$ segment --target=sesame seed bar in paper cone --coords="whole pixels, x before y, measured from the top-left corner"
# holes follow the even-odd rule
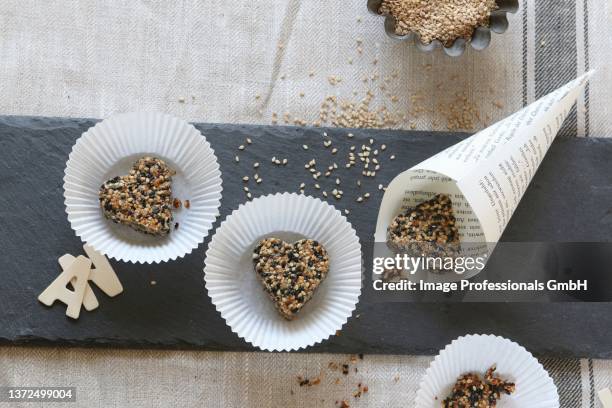
[[[374,257],[393,257],[396,253],[388,246],[392,236],[388,232],[389,226],[397,234],[397,216],[441,194],[448,196],[452,203],[452,213],[460,247],[460,255],[466,257],[484,256],[485,262],[497,243],[567,115],[581,93],[592,72],[589,72],[499,122],[452,146],[397,176],[389,185],[383,198],[378,217],[375,235]],[[469,278],[480,272],[481,268],[462,273],[425,273],[424,279],[432,281],[455,281]],[[411,210],[405,225],[417,225],[413,220],[416,213]],[[414,257],[428,254],[409,253]]]

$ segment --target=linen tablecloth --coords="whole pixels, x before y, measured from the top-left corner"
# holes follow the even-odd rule
[[[564,137],[612,137],[612,71],[604,63],[612,61],[611,8],[606,0],[523,0],[519,12],[511,16],[508,33],[494,36],[490,47],[484,52],[467,51],[461,58],[448,58],[440,52],[425,55],[406,43],[395,42],[384,35],[381,18],[367,13],[365,1],[264,0],[121,1],[0,0],[0,114],[93,117],[103,118],[117,112],[144,110],[164,111],[189,120],[242,123],[316,125],[358,125],[365,122],[352,117],[367,117],[369,125],[428,130],[478,130],[518,109],[591,68],[599,70],[561,132]],[[353,406],[392,407],[411,406],[422,375],[432,357],[404,356],[366,356],[354,364],[359,370],[341,378],[329,371],[329,364],[350,360],[350,356],[313,354],[227,353],[218,352],[68,349],[0,346],[0,386],[77,386],[77,407],[151,406],[272,407],[332,407],[344,398]],[[599,407],[595,392],[612,384],[612,361],[549,359],[541,359],[557,383],[563,407]],[[297,376],[313,378],[322,374],[320,385],[299,387]],[[369,392],[358,399],[353,396],[359,382],[368,386]]]

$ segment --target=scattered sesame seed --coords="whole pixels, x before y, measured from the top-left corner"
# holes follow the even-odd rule
[[[359,196],[361,197],[359,197],[355,200],[358,202],[362,202],[363,201],[363,197]]]
[[[246,143],[248,144],[252,144],[252,140],[250,138],[246,138]]]
[[[335,178],[337,179],[335,181],[336,185],[340,185],[341,182],[339,178]]]
[[[342,80],[342,78],[333,75],[328,77],[328,81],[330,85],[334,86],[341,82]]]
[[[365,193],[363,197],[365,198],[369,198],[370,197],[370,193]]]
[[[308,145],[305,144],[302,146],[304,150],[308,150]]]
[[[395,159],[395,155],[391,155],[390,158],[390,160],[394,160]]]
[[[239,162],[240,160],[238,156],[235,156],[235,162]]]
[[[245,192],[249,192],[249,188],[245,186],[244,188],[243,186],[243,188]]]
[[[239,150],[245,150],[245,146],[244,145],[240,145],[239,148]]]
[[[248,182],[249,181],[249,177],[247,176],[245,176],[241,179],[245,182]]]
[[[253,165],[254,168],[259,168],[260,164],[259,162],[255,162]]]

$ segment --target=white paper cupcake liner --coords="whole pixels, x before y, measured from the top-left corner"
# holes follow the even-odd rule
[[[318,199],[295,194],[285,193],[260,197],[239,207],[220,226],[213,237],[206,255],[204,271],[206,286],[213,303],[234,332],[248,342],[261,349],[273,351],[289,351],[311,346],[326,339],[342,328],[354,310],[361,292],[362,270],[361,245],[354,229],[338,210]],[[285,320],[276,310],[255,273],[252,261],[252,252],[260,239],[275,237],[290,243],[305,238],[319,241],[328,251],[330,262],[329,272],[311,299],[292,321]]]
[[[415,407],[420,408],[439,408],[445,398],[449,395],[458,377],[467,373],[478,373],[482,377],[493,364],[497,366],[496,372],[501,378],[516,383],[516,391],[511,395],[504,395],[498,403],[498,408],[559,408],[559,400],[556,387],[548,374],[536,358],[524,348],[516,343],[501,337],[490,335],[468,335],[456,339],[449,345],[436,357],[427,370],[416,396]]]
[[[69,156],[64,176],[64,196],[68,219],[77,236],[103,254],[121,261],[140,263],[158,263],[176,259],[189,253],[201,243],[207,235],[219,213],[222,187],[221,174],[216,157],[205,137],[193,126],[182,120],[168,115],[156,113],[129,113],[116,115],[99,123],[87,131],[78,139]],[[134,163],[143,156],[153,156],[164,160],[176,173],[172,182],[173,197],[190,201],[190,208],[173,209],[174,222],[179,222],[178,229],[173,229],[167,237],[148,236],[123,225],[116,224],[105,218],[100,208],[98,194],[101,185],[110,178],[127,174]]]

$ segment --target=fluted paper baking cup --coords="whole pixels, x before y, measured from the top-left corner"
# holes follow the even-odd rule
[[[68,219],[77,236],[100,252],[117,260],[139,263],[158,263],[176,259],[189,253],[201,243],[207,235],[219,213],[222,187],[221,174],[216,157],[205,137],[193,126],[182,120],[165,114],[155,113],[127,113],[113,116],[99,123],[87,131],[78,139],[69,156],[64,176],[64,196]],[[178,228],[172,227],[171,233],[164,237],[149,236],[122,225],[116,224],[105,218],[100,207],[98,195],[100,187],[105,181],[116,176],[126,175],[137,160],[144,156],[152,156],[162,159],[176,172],[172,180],[173,197],[190,201],[190,208],[173,209],[174,222],[178,223]]]
[[[261,349],[273,351],[289,351],[311,346],[326,339],[342,328],[354,310],[361,292],[362,268],[361,246],[355,231],[345,217],[332,206],[317,199],[301,195],[285,193],[260,197],[239,207],[220,226],[213,237],[206,255],[204,268],[206,287],[214,305],[233,331],[248,342]],[[261,239],[275,237],[291,243],[301,239],[312,239],[321,243],[327,250],[330,262],[329,271],[312,298],[291,322],[286,320],[275,310],[273,303],[263,289],[252,263],[252,251]]]
[[[451,393],[452,388],[456,381],[461,375],[469,373],[478,373],[482,378],[487,370],[494,365],[498,366],[496,372],[503,379],[516,383],[516,391],[510,395],[503,395],[498,404],[499,408],[559,408],[559,399],[556,387],[547,372],[534,356],[523,347],[512,341],[504,338],[492,335],[468,335],[456,339],[449,345],[436,357],[427,370],[418,390],[415,402],[415,408],[437,408],[441,406],[441,402]]]

